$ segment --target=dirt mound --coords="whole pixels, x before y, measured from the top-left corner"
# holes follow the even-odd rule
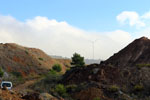
[[[16,44],[11,43],[8,43],[4,44],[0,44],[0,66],[7,72],[16,72],[16,71],[20,72],[23,76],[27,76],[31,74],[38,74],[43,73],[52,68],[53,65],[57,63],[61,64],[63,71],[64,73],[66,69],[66,65],[68,65],[69,67],[70,61],[71,60],[63,60],[63,61],[55,59],[52,58],[45,53],[39,49],[33,48],[29,48],[21,46]]]

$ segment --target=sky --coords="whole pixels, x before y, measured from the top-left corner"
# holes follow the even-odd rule
[[[103,60],[107,59],[115,53],[116,53],[120,50],[126,46],[135,39],[143,36],[150,37],[150,6],[149,8],[150,0],[123,0],[125,1],[119,0],[0,0],[0,43],[16,43],[24,46],[37,48],[41,49],[50,55],[57,55],[66,57],[70,57],[76,52],[89,59],[103,59]]]

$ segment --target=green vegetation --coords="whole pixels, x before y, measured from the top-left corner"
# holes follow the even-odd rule
[[[41,58],[37,58],[42,61],[45,59]]]
[[[60,96],[65,97],[69,96],[68,95],[66,91],[66,89],[64,85],[62,84],[57,84],[55,88],[55,92],[57,92]]]
[[[100,97],[96,97],[92,100],[101,100]]]
[[[72,68],[67,68],[66,71],[68,71]]]
[[[48,92],[53,94],[55,91],[54,91],[56,83],[57,85],[61,79],[61,74],[57,73],[55,70],[51,69],[49,72],[44,75],[43,75],[42,79],[37,82],[37,83],[30,87],[33,89],[39,92]]]
[[[72,59],[71,65],[75,66],[76,67],[84,67],[85,66],[84,57],[81,57],[80,54],[76,53],[74,53]]]
[[[60,72],[61,72],[62,68],[60,64],[57,64],[53,65],[52,69],[55,71]]]
[[[55,75],[53,76],[57,75],[57,72],[55,70],[51,69],[48,73],[47,76],[48,76]]]
[[[61,83],[60,82],[62,78],[62,74],[52,69],[47,73],[48,74],[43,75],[42,79],[36,82],[36,83],[29,87],[29,88],[41,93],[45,92],[49,93],[54,96],[56,97],[60,97],[67,98],[69,100],[73,100],[69,94],[68,90],[70,89],[73,90],[77,87],[75,85],[65,86]]]
[[[117,92],[119,89],[119,87],[115,85],[113,85],[109,87],[108,91],[113,92]]]
[[[17,72],[13,71],[12,73],[11,71],[11,74],[17,77],[22,77],[22,76],[21,72]]]
[[[150,64],[137,64],[136,66],[140,69],[143,67],[150,67]]]
[[[9,74],[12,76],[8,77],[11,79],[7,79],[11,81],[12,81],[14,86],[20,84],[24,83],[25,81],[25,79],[23,77],[21,72],[14,71]]]
[[[144,89],[143,85],[139,84],[134,86],[134,91],[142,91]]]
[[[78,86],[74,84],[70,85],[68,85],[67,84],[66,89],[68,93],[75,92],[77,90]]]
[[[28,51],[26,51],[24,52],[28,55],[29,54]]]
[[[0,77],[3,77],[4,73],[2,70],[2,68],[0,68]]]
[[[23,78],[22,74],[19,72],[14,71],[7,74],[9,74],[9,77],[4,77],[3,80],[10,81],[13,83],[13,86],[17,86],[19,84],[23,84],[25,82],[25,78]]]

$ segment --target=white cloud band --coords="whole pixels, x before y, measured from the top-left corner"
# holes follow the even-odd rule
[[[98,39],[98,40],[95,44],[95,58],[105,59],[107,58],[122,48],[126,45],[131,41],[131,37],[129,33],[121,30],[116,30],[112,32],[90,32],[83,30],[79,29],[68,24],[67,22],[63,21],[64,22],[59,22],[55,20],[50,20],[46,17],[44,17],[38,16],[33,19],[29,19],[24,22],[19,21],[14,18],[10,16],[0,16],[0,42],[12,42],[27,46],[39,48],[43,50],[47,53],[51,55],[60,55],[64,56],[71,57],[74,52],[78,52],[79,53],[87,58],[92,58],[92,43],[89,41],[94,41],[92,40]],[[130,23],[134,25],[135,22]]]

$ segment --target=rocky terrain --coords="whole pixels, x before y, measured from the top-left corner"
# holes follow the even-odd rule
[[[139,39],[137,39],[133,41],[133,42],[123,49],[117,53],[115,54],[103,63],[104,64],[108,65],[108,64],[118,67],[133,67],[137,65],[138,64],[149,64],[150,62],[150,53],[149,55],[150,49],[150,40],[146,37],[142,37]]]
[[[137,39],[130,44],[126,47],[105,61],[100,64],[96,64],[90,65],[86,67],[80,68],[74,68],[69,71],[64,75],[64,79],[61,81],[66,85],[70,85],[74,84],[79,88],[81,89],[70,93],[73,97],[74,98],[80,100],[93,100],[96,98],[100,98],[97,100],[149,100],[150,98],[150,84],[150,54],[150,41],[147,37],[143,37],[138,39]]]
[[[6,90],[4,90],[0,89],[0,100],[64,100],[62,99],[58,99],[47,93],[43,93],[39,94],[41,93],[36,93],[36,92],[28,94],[23,96],[21,93],[17,93],[17,92],[10,90],[12,91]]]

